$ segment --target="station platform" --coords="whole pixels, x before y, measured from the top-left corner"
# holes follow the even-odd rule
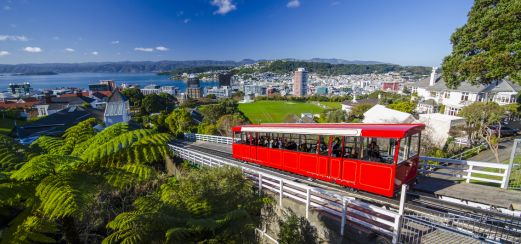
[[[502,188],[483,185],[478,184],[460,183],[453,181],[436,178],[422,176],[418,176],[418,183],[414,186],[414,190],[432,194],[439,198],[447,200],[453,199],[468,203],[469,202],[476,203],[475,206],[480,207],[487,206],[498,209],[506,209],[512,211],[521,211],[521,192],[517,191],[502,189]]]

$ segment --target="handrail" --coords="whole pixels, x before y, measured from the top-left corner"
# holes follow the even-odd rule
[[[231,137],[228,137],[211,135],[192,133],[185,133],[184,135],[185,139],[192,141],[196,141],[197,140],[201,141],[205,141],[223,144],[233,144],[233,140],[235,140]]]
[[[499,184],[501,188],[506,188],[508,185],[508,173],[511,165],[503,164],[475,161],[452,159],[421,156],[420,158],[420,162],[418,171],[424,175],[431,174],[445,175],[463,179],[469,184],[472,180]],[[503,171],[501,172],[491,172],[490,169],[497,171]],[[476,176],[472,174],[478,174],[483,175],[480,177]],[[501,176],[501,180],[493,179]]]
[[[253,168],[205,154],[188,149],[183,148],[175,145],[169,144],[170,149],[179,157],[204,166],[215,167],[229,166],[234,167],[239,167],[246,177],[254,181],[256,187],[260,190],[267,190],[279,195],[279,204],[282,205],[282,199],[285,197],[298,201],[306,205],[306,217],[308,217],[310,208],[320,210],[341,218],[341,233],[343,236],[344,231],[345,221],[349,220],[379,233],[396,239],[400,233],[396,231],[399,227],[401,215],[397,212],[385,209],[378,206],[363,202],[351,197],[343,196],[334,192],[300,183],[277,176],[268,172],[263,172]]]

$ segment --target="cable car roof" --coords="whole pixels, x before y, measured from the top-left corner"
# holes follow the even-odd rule
[[[233,131],[238,132],[249,132],[278,133],[299,134],[326,135],[354,136],[375,137],[396,138],[400,138],[419,132],[425,128],[425,124],[371,124],[349,123],[319,124],[304,124],[269,124],[245,125],[233,127]]]

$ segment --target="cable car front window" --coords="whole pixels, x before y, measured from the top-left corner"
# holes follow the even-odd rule
[[[394,163],[394,154],[397,140],[392,138],[363,138],[363,152],[362,159],[368,161],[378,162],[391,164]]]
[[[401,139],[400,144],[398,159],[398,163],[402,163],[411,158],[417,156],[419,152],[419,147],[420,135],[421,134],[417,133],[415,134]]]

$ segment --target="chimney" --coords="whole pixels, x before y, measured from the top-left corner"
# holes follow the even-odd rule
[[[437,78],[435,78],[437,67],[433,67],[432,70],[430,78],[429,86],[433,86],[435,83],[435,79]]]

